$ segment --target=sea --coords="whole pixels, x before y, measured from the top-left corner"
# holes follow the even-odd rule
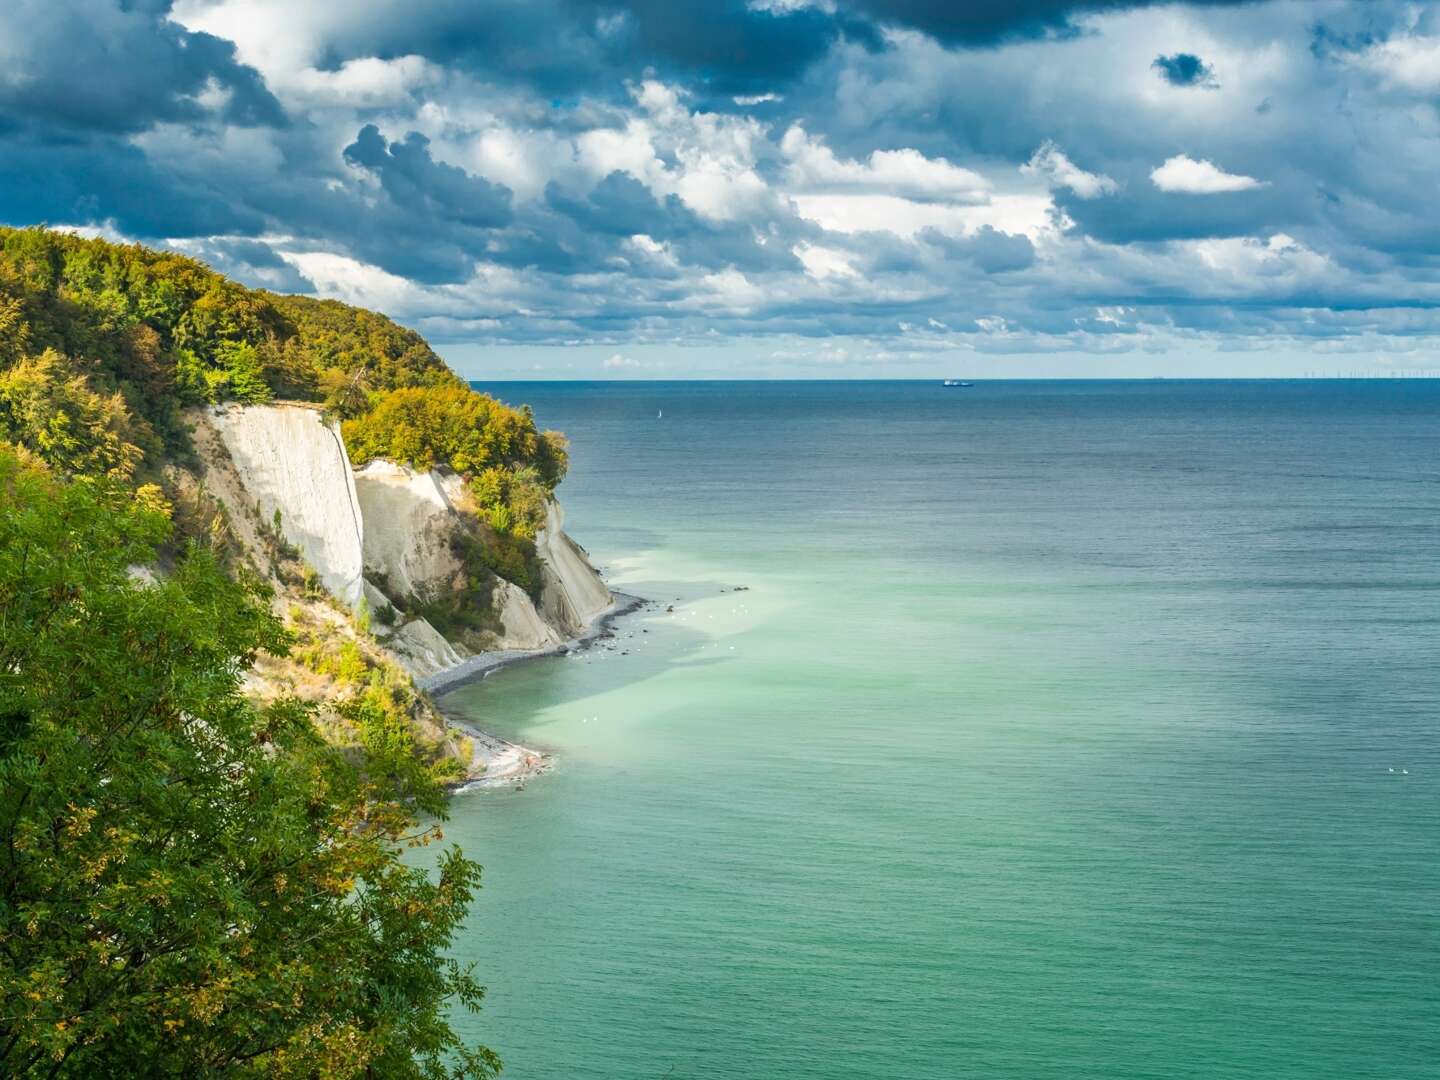
[[[455,950],[489,989],[482,1012],[457,1018],[463,1034],[498,1051],[512,1080],[755,1078],[1290,1080],[1440,1077],[1440,380],[1191,381],[1070,381],[656,382],[476,383],[570,436],[572,467],[559,491],[570,531],[616,588],[654,601],[592,650],[507,668],[444,699],[480,726],[554,755],[547,776],[456,796],[445,835],[484,865],[484,881]]]

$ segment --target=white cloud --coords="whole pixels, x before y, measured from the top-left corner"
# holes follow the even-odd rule
[[[1409,35],[1377,43],[1357,54],[1352,62],[1379,75],[1386,84],[1424,93],[1440,92],[1440,36]]]
[[[419,55],[407,55],[386,60],[375,57],[351,59],[332,71],[307,67],[271,79],[271,87],[292,103],[314,106],[331,106],[371,108],[397,104],[406,100],[414,91],[441,81],[443,72]]]
[[[935,202],[920,202],[885,194],[819,194],[794,196],[793,200],[801,216],[827,230],[843,234],[874,231],[886,231],[908,239],[927,227],[952,235],[970,234],[987,225],[1001,232],[1035,238],[1055,231],[1051,217],[1052,201],[1048,195],[1020,194],[991,196],[986,203],[978,205],[959,205]]]
[[[766,291],[752,282],[740,270],[728,269],[716,273],[704,274],[701,280],[705,290],[697,288],[681,306],[698,308],[702,310],[737,313],[744,313],[761,308],[769,298]]]
[[[1258,180],[1251,176],[1227,173],[1208,160],[1196,160],[1182,154],[1169,159],[1151,172],[1151,178],[1156,187],[1167,192],[1194,194],[1210,194],[1236,192],[1268,186],[1268,182]]]
[[[630,90],[642,114],[630,116],[623,128],[600,128],[585,132],[577,139],[576,156],[583,167],[597,180],[614,171],[624,171],[644,183],[658,196],[677,195],[687,206],[713,221],[731,221],[762,213],[771,198],[769,187],[755,170],[759,146],[765,142],[765,128],[752,118],[693,111],[685,107],[677,90],[655,80],[647,80]]]
[[[236,43],[241,61],[257,67],[267,74],[280,66],[298,68],[318,49],[318,41],[330,20],[324,17],[323,11],[307,12],[303,7],[286,3],[282,0],[174,0],[168,17],[189,30],[209,33]],[[289,34],[283,33],[286,7],[295,8]]]
[[[314,285],[316,293],[322,297],[387,312],[400,312],[420,309],[426,305],[426,290],[414,282],[348,256],[326,252],[291,252],[282,250],[275,252]]]
[[[859,275],[853,264],[851,255],[838,249],[815,244],[805,243],[792,248],[793,252],[803,265],[807,274],[814,279],[835,278],[851,278]]]
[[[468,132],[453,141],[443,133],[443,126],[437,131],[431,150],[436,159],[459,165],[472,173],[505,185],[512,191],[518,201],[531,201],[542,197],[547,186],[553,180],[566,186],[579,171],[575,162],[575,145],[569,138],[552,132],[516,129],[501,123],[494,123],[473,135]]]
[[[643,365],[636,359],[616,352],[603,361],[603,367],[607,370],[637,369]]]
[[[732,98],[735,104],[744,107],[767,103],[773,103],[783,101],[783,95],[771,92],[761,94],[751,95],[737,95]]]
[[[193,97],[199,106],[211,112],[218,113],[228,105],[233,96],[233,92],[230,88],[223,86],[212,76],[207,81],[202,90]]]
[[[1286,234],[1277,233],[1265,239],[1251,237],[1211,239],[1190,242],[1186,245],[1206,267],[1234,281],[1257,287],[1263,282],[1293,284],[1296,279],[1319,280],[1329,266],[1328,259]]]
[[[1047,140],[1038,147],[1027,164],[1020,167],[1021,174],[1039,176],[1046,180],[1050,186],[1067,188],[1083,199],[1091,199],[1115,193],[1119,187],[1114,180],[1102,174],[1091,173],[1074,164],[1064,152],[1052,141]]]
[[[126,235],[120,231],[113,218],[102,222],[82,225],[59,223],[46,226],[56,232],[66,233],[87,239],[101,238],[116,244],[131,244],[137,242],[135,238]],[[171,246],[183,250],[185,241],[166,241]]]
[[[629,239],[629,243],[649,257],[668,258],[673,262],[673,256],[667,243],[657,241],[647,234],[633,234]]]
[[[632,118],[623,129],[599,128],[582,133],[577,140],[576,153],[581,163],[597,180],[615,171],[626,173],[652,187],[659,184],[666,171],[664,163],[659,160],[652,142],[652,132],[644,121]]]
[[[828,14],[833,14],[836,9],[835,0],[748,0],[747,7],[753,11],[759,11],[778,16],[782,16],[808,9],[815,9]]]
[[[921,200],[938,200],[979,203],[987,200],[991,185],[983,176],[941,158],[928,158],[913,148],[873,151],[865,162],[838,158],[822,139],[808,135],[797,123],[787,131],[781,142],[781,151],[789,161],[786,177],[791,186],[803,192],[840,191],[875,192]]]

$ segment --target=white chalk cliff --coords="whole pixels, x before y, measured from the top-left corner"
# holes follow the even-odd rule
[[[457,513],[456,501],[463,497],[463,483],[458,477],[441,475],[438,471],[420,472],[383,460],[372,461],[354,476],[364,524],[363,552],[366,571],[376,583],[390,595],[401,598],[448,584],[463,567],[451,544]]]
[[[564,515],[559,503],[553,500],[548,504],[546,527],[537,535],[536,548],[543,567],[544,583],[541,594],[541,616],[551,625],[558,626],[569,636],[583,632],[613,601],[612,595],[589,561],[585,552],[563,531]]]
[[[230,406],[207,410],[198,420],[212,428],[234,465],[233,471],[211,465],[206,478],[235,516],[254,507],[262,524],[270,526],[278,509],[282,536],[298,549],[330,593],[354,609],[364,600],[374,612],[389,604],[398,607],[414,595],[463,585],[464,567],[452,544],[471,503],[462,478],[441,470],[422,472],[386,461],[373,461],[357,472],[352,469],[338,427],[324,423],[316,409],[295,405]],[[497,579],[491,598],[501,629],[492,645],[495,650],[545,650],[586,631],[612,604],[612,596],[581,548],[563,533],[563,512],[553,500],[536,544],[543,580],[538,607],[518,584]],[[409,617],[391,632],[386,645],[414,677],[434,676],[465,661],[472,651],[447,639],[422,618]]]
[[[363,594],[363,525],[352,469],[337,426],[324,423],[318,410],[299,406],[229,406],[210,409],[210,421],[231,459],[241,484],[256,504],[263,524],[272,525],[277,509],[280,513],[280,530],[285,539],[299,549],[328,591],[348,606],[358,606]]]

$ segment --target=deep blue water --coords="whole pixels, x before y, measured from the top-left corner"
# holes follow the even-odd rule
[[[625,621],[613,649],[510,669],[449,698],[485,726],[555,752],[557,771],[526,786],[457,798],[449,834],[487,867],[462,948],[491,988],[485,1011],[464,1028],[503,1053],[511,1077],[1411,1078],[1440,1075],[1440,382],[988,382],[949,391],[933,383],[478,383],[572,437],[573,470],[560,491],[573,533],[622,587],[673,606]]]

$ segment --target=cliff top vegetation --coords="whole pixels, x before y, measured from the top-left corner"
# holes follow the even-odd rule
[[[340,303],[246,288],[186,256],[39,228],[0,228],[0,439],[23,446],[61,473],[133,480],[188,448],[181,412],[186,406],[230,401],[254,404],[281,398],[316,402],[350,422],[360,463],[380,454],[422,468],[443,464],[474,478],[490,473],[474,490],[491,524],[534,536],[533,496],[548,494],[565,474],[564,438],[538,429],[528,408],[515,409],[468,388],[418,334],[381,315]]]

